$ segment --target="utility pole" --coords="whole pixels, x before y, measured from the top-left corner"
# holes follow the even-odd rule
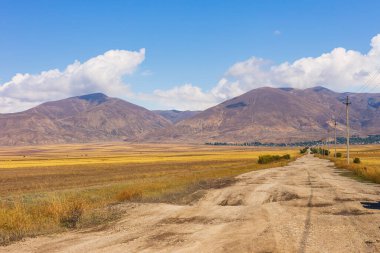
[[[325,148],[324,150],[325,146],[323,138],[322,140],[322,156],[323,158],[325,154],[325,150],[324,152]]]
[[[329,151],[330,147],[329,143],[330,145],[329,140],[329,134],[330,130],[328,127],[327,132],[327,137],[326,141],[327,147],[327,156],[329,156]]]
[[[346,106],[346,137],[347,159],[347,164],[351,163],[350,162],[349,149],[350,140],[349,127],[349,106],[351,103],[350,101],[349,103],[349,98],[347,95],[346,102],[344,103]]]
[[[337,123],[335,117],[334,119],[334,158],[335,158],[337,157],[336,152],[337,154],[336,150],[337,140],[336,133],[336,129]]]

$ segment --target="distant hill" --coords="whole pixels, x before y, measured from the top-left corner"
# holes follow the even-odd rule
[[[173,126],[165,129],[161,129],[149,134],[144,138],[148,141],[163,141],[167,140],[183,142],[193,141],[198,142],[220,141],[225,142],[239,142],[252,141],[286,143],[307,140],[317,140],[327,135],[327,129],[333,127],[332,116],[336,117],[337,123],[338,135],[343,135],[345,130],[345,106],[342,102],[348,94],[352,103],[350,107],[350,121],[353,135],[380,134],[380,94],[368,94],[338,93],[322,87],[316,87],[307,89],[275,88],[266,87],[253,90],[208,109],[190,118],[179,122]]]
[[[200,113],[202,111],[187,111],[169,110],[156,110],[152,112],[154,112],[160,115],[173,123],[176,123],[185,119],[191,118],[192,117]]]
[[[332,129],[333,124],[332,117],[336,117],[337,121],[338,136],[343,136],[345,129],[345,105],[342,103],[348,94],[351,102],[350,113],[351,134],[361,136],[372,134],[380,134],[380,94],[338,93],[322,87],[316,87],[307,89],[275,88],[266,87],[253,90],[201,112],[195,111],[151,111],[120,99],[108,97],[104,94],[98,93],[64,99],[58,101],[48,102],[23,112],[6,114],[0,114],[0,145],[21,145],[55,143],[64,143],[123,140],[135,142],[180,142],[184,143],[231,142],[292,143],[309,140],[319,140],[327,135],[327,129]]]
[[[107,97],[105,94],[98,93],[75,97],[52,102],[48,102],[23,112],[7,114],[0,114],[0,145],[20,145],[54,143],[86,142],[97,141],[101,141],[122,140],[126,138],[131,138],[138,140],[148,132],[166,128],[172,124],[169,121],[159,115],[139,106],[130,103],[120,99]]]

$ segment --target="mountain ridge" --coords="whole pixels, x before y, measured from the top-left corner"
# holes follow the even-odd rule
[[[59,100],[47,102],[22,112],[0,115],[0,145],[20,145],[39,144],[62,143],[103,141],[109,141],[122,140],[126,138],[133,138],[138,139],[147,132],[172,125],[169,121],[162,117],[142,107],[133,104],[118,98],[112,98],[100,93],[96,93]]]
[[[332,117],[336,117],[338,134],[342,135],[345,130],[345,107],[342,102],[348,94],[352,102],[350,113],[352,133],[362,135],[380,133],[380,111],[377,105],[380,100],[380,94],[372,93],[341,93],[319,86],[306,89],[273,88],[265,87],[255,89],[207,109],[191,118],[179,122],[168,129],[162,129],[157,133],[151,134],[146,137],[148,141],[161,141],[166,138],[175,141],[182,141],[191,140],[201,142],[242,142],[246,141],[275,142],[295,142],[309,140],[318,140],[327,136],[327,129],[333,128]]]
[[[200,143],[220,141],[225,142],[242,142],[246,141],[273,142],[292,142],[321,139],[327,135],[327,129],[333,129],[332,117],[336,117],[338,134],[343,136],[345,129],[345,106],[342,102],[348,94],[352,103],[350,107],[350,124],[354,135],[380,134],[380,93],[341,93],[319,86],[305,89],[263,87],[249,91],[243,94],[202,111],[190,111],[162,110],[150,111],[142,107],[118,98],[111,98],[102,93],[95,93],[72,97],[60,100],[47,102],[22,112],[4,114],[0,114],[0,145],[22,145],[106,141],[155,142],[193,142]]]

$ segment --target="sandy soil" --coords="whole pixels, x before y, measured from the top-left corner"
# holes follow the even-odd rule
[[[122,207],[127,210],[124,218],[106,229],[70,232],[30,239],[0,248],[0,252],[183,252],[380,252],[380,210],[365,209],[360,201],[380,201],[380,186],[373,184],[360,182],[340,175],[330,162],[307,155],[285,167],[252,172],[239,176],[236,184],[225,188],[210,190],[200,201],[190,206],[184,206],[164,204],[127,204]]]

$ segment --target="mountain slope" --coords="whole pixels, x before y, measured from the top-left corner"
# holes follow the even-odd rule
[[[138,140],[148,132],[168,127],[172,124],[162,117],[146,109],[141,107],[116,98],[112,98],[100,93],[96,93],[83,96],[69,98],[57,101],[44,103],[36,107],[20,113],[4,114],[0,114],[0,145],[13,145],[36,144],[101,141],[118,140],[122,140],[126,138],[132,138]]]
[[[333,127],[332,117],[336,117],[338,124],[338,134],[342,135],[345,130],[345,106],[342,102],[348,94],[352,102],[350,109],[350,119],[353,134],[373,134],[380,133],[380,94],[355,94],[337,93],[322,87],[318,87],[302,90],[286,88],[265,88],[256,89],[206,110],[189,119],[183,120],[168,129],[159,130],[155,133],[146,136],[147,140],[154,141],[192,141],[197,142],[216,141],[241,142],[250,141],[273,142],[293,142],[305,140],[320,139],[327,135],[327,129]]]
[[[0,114],[0,145],[18,145],[104,141],[122,140],[142,142],[195,142],[199,143],[210,142],[250,142],[254,141],[283,143],[307,140],[316,140],[326,137],[328,129],[332,129],[333,125],[332,116],[337,119],[338,136],[343,136],[345,129],[345,106],[343,102],[348,94],[352,103],[350,107],[350,124],[352,129],[351,133],[355,135],[380,134],[380,94],[368,94],[338,93],[322,87],[315,87],[310,89],[270,88],[261,88],[253,90],[201,112],[158,111],[154,112],[117,98],[111,98],[99,93],[76,97],[45,103],[23,112],[7,114]]]
[[[154,112],[160,115],[173,123],[177,123],[178,122],[192,117],[196,115],[202,111],[187,111],[169,110],[155,110]]]

